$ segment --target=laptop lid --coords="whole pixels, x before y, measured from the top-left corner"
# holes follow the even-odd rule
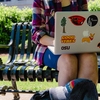
[[[100,52],[100,31],[99,33],[100,25],[100,12],[92,12],[84,11],[80,12],[82,11],[74,12],[69,12],[65,11],[67,12],[56,12],[55,15],[55,45],[54,47],[52,46],[47,47],[55,54],[62,54],[66,53],[70,54],[75,53],[92,52]]]

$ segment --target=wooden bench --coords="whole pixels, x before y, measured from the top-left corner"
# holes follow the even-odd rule
[[[16,81],[20,81],[19,80],[23,81],[27,81],[28,78],[30,82],[31,81],[36,81],[36,78],[39,81],[44,81],[45,78],[48,81],[53,81],[53,79],[56,79],[57,82],[58,78],[58,71],[53,69],[50,69],[49,67],[42,65],[44,66],[38,66],[33,58],[33,56],[36,45],[31,42],[31,29],[32,27],[31,22],[27,22],[23,23],[16,23],[12,26],[11,37],[9,45],[9,53],[7,62],[5,64],[1,63],[0,64],[0,81],[11,81],[13,85],[8,88],[7,86],[1,86],[0,89],[0,94],[6,94],[4,93],[9,92],[14,93],[14,99],[17,100],[15,99],[19,100],[20,96],[19,97],[19,93],[34,93],[37,91],[19,91],[17,90],[17,86]],[[98,54],[98,68],[100,68],[100,54]],[[99,78],[98,83],[100,82],[100,78]],[[100,73],[99,76],[100,77]]]

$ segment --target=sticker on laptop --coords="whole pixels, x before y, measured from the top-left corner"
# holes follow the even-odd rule
[[[98,17],[95,15],[90,15],[87,19],[87,24],[92,27],[96,25],[98,22]]]
[[[61,50],[70,50],[70,46],[61,46]]]
[[[65,27],[66,25],[66,21],[67,21],[65,17],[64,16],[61,20],[61,25],[63,28],[63,33],[66,33]]]
[[[75,43],[76,42],[76,38],[75,35],[63,35],[61,38],[61,43]]]
[[[100,48],[100,41],[97,45],[98,48]]]
[[[87,31],[83,31],[83,35],[82,42],[85,42],[90,43],[94,38],[95,33],[90,33]]]
[[[75,15],[74,16],[70,16],[69,18],[72,23],[77,26],[80,26],[84,23],[85,19],[83,16]]]

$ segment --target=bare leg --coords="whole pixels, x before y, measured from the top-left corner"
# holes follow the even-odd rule
[[[87,53],[85,54],[80,54],[79,57],[79,63],[80,61],[79,66],[79,71],[78,78],[86,78],[92,80],[96,85],[98,81],[98,74],[97,61],[97,57],[96,53]]]
[[[76,55],[72,55],[64,54],[60,56],[58,60],[58,63],[57,64],[59,73],[58,78],[58,85],[60,86],[64,86],[65,84],[73,79],[75,79],[77,76],[77,68],[78,70],[77,65],[77,59]]]

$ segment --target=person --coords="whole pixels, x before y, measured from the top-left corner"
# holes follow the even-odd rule
[[[43,64],[51,68],[57,69],[59,71],[58,78],[58,84],[59,86],[63,86],[70,81],[74,79],[80,78],[84,78],[87,79],[92,80],[95,85],[97,84],[98,80],[98,76],[97,59],[97,55],[95,52],[91,53],[70,54],[68,54],[55,55],[46,47],[54,44],[54,23],[55,19],[54,17],[54,13],[60,11],[88,11],[88,4],[86,0],[33,0],[33,6],[32,23],[32,40],[37,46],[35,50],[34,57],[34,58],[38,64],[39,65],[43,65]]]
[[[49,89],[37,92],[32,96],[30,100],[98,100],[98,95],[97,91],[96,86],[91,80],[78,78],[79,79],[70,80],[72,81],[68,82],[65,86],[60,86],[52,88],[49,88]]]

